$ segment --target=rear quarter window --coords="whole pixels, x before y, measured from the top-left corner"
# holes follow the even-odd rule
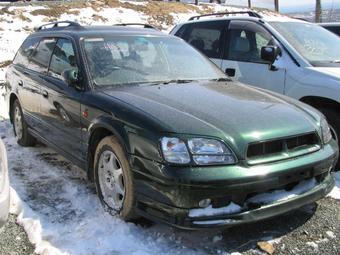
[[[57,40],[49,38],[46,38],[41,40],[39,44],[29,57],[29,69],[39,72],[47,72],[47,70],[51,56],[55,46]]]
[[[27,38],[23,43],[17,53],[13,61],[14,64],[20,65],[26,67],[28,66],[30,56],[36,48],[40,40],[40,38],[36,38],[32,37],[34,38]]]

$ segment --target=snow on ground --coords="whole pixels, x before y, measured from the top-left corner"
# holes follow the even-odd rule
[[[104,211],[96,195],[94,187],[85,179],[84,172],[71,164],[52,150],[42,146],[30,148],[22,148],[17,145],[13,136],[10,123],[3,120],[0,124],[0,134],[7,146],[8,154],[10,178],[12,187],[12,212],[20,212],[18,219],[19,224],[23,225],[29,237],[30,241],[36,245],[36,252],[40,254],[145,254],[206,254],[204,246],[212,244],[212,237],[216,235],[215,231],[198,234],[197,247],[189,248],[182,240],[181,234],[176,234],[177,230],[161,225],[156,225],[147,229],[137,225],[121,221],[118,217],[112,216]],[[16,195],[20,197],[22,204]]]

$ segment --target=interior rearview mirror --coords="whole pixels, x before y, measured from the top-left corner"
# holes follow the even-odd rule
[[[281,51],[279,47],[275,46],[265,46],[261,48],[261,59],[270,64],[270,67],[272,71],[273,65],[273,64],[278,56],[281,54]]]
[[[69,86],[75,86],[77,84],[78,80],[78,70],[76,69],[67,69],[62,72],[62,76],[65,83]]]

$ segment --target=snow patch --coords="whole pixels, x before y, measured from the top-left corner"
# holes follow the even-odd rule
[[[212,206],[211,205],[205,208],[200,208],[190,209],[189,212],[189,217],[193,217],[210,216],[227,214],[231,214],[235,213],[240,212],[242,208],[238,205],[232,202],[227,206],[218,208],[212,208]]]
[[[338,171],[333,174],[335,179],[336,185],[335,183],[335,187],[332,190],[328,195],[328,197],[331,197],[335,199],[340,200],[340,170]]]
[[[335,239],[336,237],[336,235],[331,231],[326,231],[326,235],[331,239]]]
[[[306,245],[312,248],[313,248],[313,249],[315,252],[318,251],[318,244],[314,242],[306,242]]]
[[[247,200],[247,202],[260,203],[269,204],[274,202],[283,201],[293,198],[306,192],[312,189],[317,185],[317,181],[313,178],[313,179],[302,181],[297,185],[290,191],[282,190],[276,190],[272,192],[264,193],[254,196]]]

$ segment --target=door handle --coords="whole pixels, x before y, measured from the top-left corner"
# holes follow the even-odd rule
[[[23,85],[23,81],[21,79],[18,83],[18,85],[22,87]]]
[[[48,98],[48,93],[45,89],[42,93],[43,97]]]
[[[235,76],[236,70],[233,68],[227,68],[225,71],[225,72],[228,76],[233,77]]]

